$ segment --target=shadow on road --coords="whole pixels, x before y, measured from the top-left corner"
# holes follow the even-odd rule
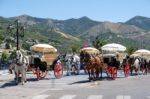
[[[3,88],[16,86],[18,85],[16,83],[14,79],[13,81],[9,81],[4,83],[4,84],[0,86],[0,88]],[[37,78],[28,78],[27,80],[27,84],[29,82],[37,82]],[[43,80],[50,80],[47,78],[43,78],[45,79],[40,79]],[[21,81],[21,77],[19,81],[20,83]]]
[[[32,81],[30,82],[34,81],[32,82],[37,81],[38,81],[36,77],[34,78],[27,78],[27,81]],[[49,80],[54,78],[40,78],[40,80]]]
[[[99,81],[113,81],[113,79],[109,77],[102,77],[104,78],[100,78],[95,80],[88,81],[90,80],[84,80],[71,83],[69,83],[69,85],[78,84],[87,83]]]
[[[0,87],[0,88],[11,87],[16,86],[16,85],[15,81],[12,81],[8,82],[4,84],[1,86]]]
[[[38,81],[37,78],[27,78],[27,82],[28,81],[34,82],[32,81]]]
[[[89,83],[91,81],[87,80],[82,80],[84,81],[79,81],[71,83],[69,83],[69,85],[78,84],[85,83]]]

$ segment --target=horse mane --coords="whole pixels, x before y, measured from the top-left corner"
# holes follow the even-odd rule
[[[25,55],[19,50],[17,50],[16,53],[20,55],[21,55],[18,61],[20,61],[17,63],[21,64],[24,64],[29,65],[30,61],[29,63],[29,57]]]
[[[16,63],[19,64],[23,64],[23,55],[21,51],[19,50],[17,50],[16,53],[17,57],[16,55]]]

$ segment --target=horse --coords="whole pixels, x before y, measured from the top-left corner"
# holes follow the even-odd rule
[[[80,57],[76,54],[74,54],[71,59],[71,63],[70,61],[72,67],[72,71],[76,74],[79,75],[80,71]]]
[[[68,76],[71,75],[71,71],[73,71],[73,73],[78,75],[80,72],[80,58],[77,54],[71,55],[73,54],[66,54],[64,58],[66,69],[67,67],[67,74]]]
[[[150,59],[147,64],[147,68],[149,73],[150,73]]]
[[[15,72],[16,84],[20,83],[19,82],[19,74],[21,74],[21,84],[24,85],[24,84],[27,80],[26,79],[26,75],[27,67],[29,64],[29,60],[27,56],[23,55],[23,53],[19,50],[17,50],[16,53],[16,66],[13,68],[15,68]]]
[[[130,61],[131,66],[130,69],[131,75],[133,75],[133,69],[136,73],[137,74],[139,75],[140,74],[141,64],[141,58],[139,57],[134,57],[130,58],[131,63]]]
[[[105,69],[106,69],[106,65],[104,65],[104,61],[102,57],[100,56],[92,56],[88,53],[84,51],[83,50],[80,54],[80,58],[81,62],[85,62],[85,68],[87,71],[89,76],[89,80],[94,80],[99,78],[99,74],[101,71],[101,78],[102,76],[102,70]]]
[[[67,76],[70,76],[71,74],[71,59],[72,55],[70,54],[65,54],[64,58],[64,62],[67,70]]]

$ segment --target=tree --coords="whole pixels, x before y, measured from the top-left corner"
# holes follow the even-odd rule
[[[5,46],[6,49],[10,49],[11,47],[12,46],[8,43],[6,43]]]
[[[98,37],[98,35],[94,41],[92,41],[93,46],[99,50],[100,51],[101,51],[101,47],[107,43],[108,42],[104,40],[100,40]]]
[[[32,45],[30,43],[24,42],[22,45],[23,48],[27,50],[30,50],[30,48]]]
[[[76,53],[78,48],[79,47],[73,46],[71,48],[73,53]]]
[[[132,47],[128,47],[127,50],[128,54],[130,55],[137,50],[137,48],[130,46]]]
[[[11,59],[12,60],[16,58],[16,51],[15,50],[10,54],[9,59]]]
[[[8,53],[4,51],[2,54],[1,58],[1,62],[4,64],[8,62],[8,57],[9,57]]]

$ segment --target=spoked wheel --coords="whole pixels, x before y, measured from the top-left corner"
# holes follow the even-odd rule
[[[117,77],[117,68],[116,67],[112,67],[111,76],[114,81]]]
[[[60,79],[63,75],[63,69],[62,65],[58,63],[58,64],[55,65],[54,70],[54,74],[57,79]]]
[[[130,67],[128,63],[124,68],[124,72],[126,78],[127,77],[129,76],[129,69]]]

